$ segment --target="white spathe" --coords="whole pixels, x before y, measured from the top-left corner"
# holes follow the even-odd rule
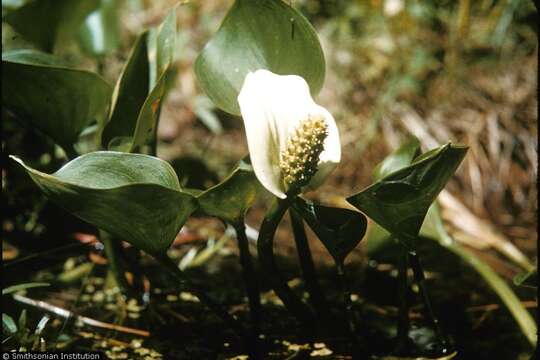
[[[311,190],[319,186],[326,178],[339,162],[341,157],[341,150],[339,134],[334,118],[325,108],[315,103],[310,94],[308,85],[302,77],[294,75],[278,75],[266,70],[261,69],[247,74],[238,97],[239,104],[245,127],[249,151],[252,165],[257,178],[265,188],[278,197],[284,199],[287,191],[283,182],[279,163],[280,155],[285,148],[289,138],[302,120],[306,120],[310,116],[322,116],[327,124],[328,135],[324,142],[324,148],[319,158],[318,170],[307,187]]]

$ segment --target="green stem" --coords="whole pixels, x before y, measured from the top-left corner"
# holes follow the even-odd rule
[[[240,260],[243,272],[244,279],[248,296],[251,318],[252,328],[256,338],[260,332],[261,312],[260,292],[257,279],[254,268],[251,254],[249,250],[249,244],[246,236],[244,220],[243,219],[233,224],[233,226],[237,235],[238,245],[240,253]]]
[[[402,246],[402,253],[400,259],[398,271],[399,300],[398,325],[397,333],[398,345],[398,353],[407,353],[409,345],[409,340],[408,336],[410,324],[408,315],[409,309],[407,298],[408,288],[408,275],[407,277],[409,257],[408,252],[405,246]]]
[[[302,274],[309,296],[310,301],[320,314],[325,313],[327,308],[326,302],[316,275],[315,267],[305,230],[302,218],[295,210],[291,209],[290,208],[289,213],[297,251]]]
[[[116,239],[114,239],[112,235],[107,232],[100,229],[99,231],[100,239],[104,246],[105,253],[107,257],[109,265],[109,268],[113,274],[117,284],[123,294],[131,297],[133,292],[131,287],[128,283],[125,274],[125,267],[121,257],[123,250],[121,242]]]
[[[230,328],[234,330],[237,335],[244,337],[245,335],[245,331],[234,317],[233,317],[224,309],[211,298],[201,289],[190,281],[182,271],[178,267],[167,255],[163,254],[164,255],[154,255],[154,258],[163,266],[168,269],[175,278],[179,281],[181,285],[187,288],[196,295],[198,299],[210,309],[227,324]]]
[[[313,330],[316,325],[315,316],[312,310],[296,296],[296,295],[281,276],[275,262],[273,247],[274,236],[278,225],[284,214],[291,204],[294,196],[289,196],[285,199],[274,199],[272,204],[265,217],[261,226],[257,243],[258,253],[259,260],[273,288],[277,295],[283,302],[286,307],[300,322],[308,330]]]
[[[434,313],[432,305],[428,291],[426,286],[426,282],[423,267],[422,267],[418,253],[415,251],[410,251],[409,256],[415,279],[419,287],[421,296],[426,310],[427,316],[429,320],[432,324],[435,330],[437,337],[441,342],[442,346],[446,349],[448,345],[448,342],[440,327],[439,322]]]

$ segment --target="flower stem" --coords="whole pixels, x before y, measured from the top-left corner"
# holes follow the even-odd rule
[[[133,290],[127,281],[125,274],[125,264],[122,259],[123,248],[120,241],[107,232],[100,229],[99,231],[100,239],[104,246],[104,248],[109,264],[109,268],[114,276],[117,284],[123,294],[133,298]]]
[[[315,270],[314,263],[305,230],[302,218],[297,212],[292,209],[289,212],[293,232],[297,251],[302,274],[309,294],[309,298],[313,305],[317,310],[317,312],[322,314],[326,312],[327,307],[325,299],[319,284]]]
[[[400,259],[398,271],[399,300],[398,325],[397,331],[398,349],[398,353],[407,353],[409,345],[409,340],[408,336],[410,324],[408,315],[409,309],[407,298],[408,288],[408,278],[407,274],[408,270],[409,254],[405,246],[402,246],[402,253]]]
[[[247,292],[250,310],[252,330],[256,338],[260,332],[260,325],[262,316],[261,311],[260,292],[257,279],[254,268],[251,254],[249,250],[249,244],[246,236],[245,229],[244,219],[241,220],[233,224],[235,230],[237,235],[238,245],[240,253],[240,260]]]
[[[259,260],[273,288],[277,295],[283,302],[286,307],[299,321],[307,329],[312,330],[316,325],[315,316],[312,310],[296,296],[285,280],[280,276],[279,271],[275,263],[273,248],[273,243],[274,237],[277,227],[285,212],[291,204],[295,196],[289,196],[285,199],[275,199],[265,217],[261,226],[257,243]]]
[[[425,277],[423,267],[422,267],[418,253],[415,251],[410,251],[409,256],[415,279],[419,287],[421,295],[426,311],[427,316],[429,320],[432,324],[435,330],[437,337],[445,350],[448,346],[448,342],[441,329],[438,320],[435,316],[432,305],[426,285]]]

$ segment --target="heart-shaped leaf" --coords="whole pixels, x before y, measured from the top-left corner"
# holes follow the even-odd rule
[[[61,61],[50,55],[30,50],[16,50],[2,55],[2,68],[4,77],[2,83],[2,105],[17,115],[18,118],[49,136],[56,142],[65,149],[70,149],[77,140],[79,135],[91,122],[105,113],[112,91],[108,83],[97,74],[86,71],[73,69],[60,65]]]
[[[412,137],[389,155],[374,168],[372,175],[373,181],[377,181],[393,172],[397,171],[411,164],[414,158],[421,154],[420,143],[416,137]],[[386,259],[393,256],[393,251],[388,251],[394,247],[395,241],[391,234],[375,222],[369,222],[366,238],[366,248],[369,258]],[[401,249],[397,249],[397,253],[401,253]]]
[[[149,144],[153,139],[158,123],[161,105],[165,98],[176,77],[176,70],[173,66],[176,31],[175,7],[159,27],[142,34],[137,41],[126,65],[116,85],[113,101],[113,107],[109,121],[105,125],[102,135],[102,142],[103,146],[113,150],[128,152],[134,151],[137,147]]]
[[[298,198],[297,198],[293,205],[292,210],[300,214],[327,249],[336,262],[342,264],[347,256],[358,244],[362,239],[366,231],[367,221],[366,217],[361,213],[347,209],[323,206]]]
[[[117,49],[119,43],[118,4],[117,0],[100,0],[99,7],[90,13],[83,22],[79,31],[79,42],[83,50],[95,56],[101,56],[106,55]]]
[[[433,203],[428,210],[419,233],[423,238],[435,240],[440,245],[440,249],[448,250],[448,254],[453,253],[476,271],[490,286],[497,294],[513,315],[523,332],[530,340],[535,339],[536,329],[534,322],[528,312],[502,278],[484,262],[473,253],[456,242],[450,237],[444,228],[437,204]],[[395,260],[400,252],[396,247],[395,237],[376,223],[371,222],[366,236],[368,257],[391,262]],[[412,160],[410,156],[402,156],[406,153],[410,154],[415,153],[413,139],[388,156],[382,163],[393,165],[388,167],[388,173],[382,175],[383,177],[389,173],[397,171],[408,165]],[[448,265],[455,261],[455,257],[447,256],[443,259],[444,254],[435,255],[433,249],[428,252],[423,252],[423,261],[426,254],[429,263],[429,255],[436,258],[432,264],[445,264],[447,269],[456,267],[456,265]],[[425,159],[427,155],[423,155],[413,161]],[[399,157],[404,161],[394,161]],[[426,241],[418,245],[428,245]],[[383,168],[380,164],[377,168]],[[374,176],[378,173],[374,172]]]
[[[98,7],[100,2],[99,0],[34,0],[8,13],[2,20],[7,22],[21,35],[47,52],[51,52],[57,44],[63,43],[73,37],[88,14]]]
[[[447,144],[418,156],[412,164],[397,171],[391,173],[360,192],[347,198],[348,202],[362,211],[388,231],[407,243],[417,236],[427,211],[439,193],[444,187],[461,162],[467,150],[466,146]]]
[[[117,152],[101,151],[83,155],[71,161],[51,176],[26,166],[20,159],[12,157],[22,165],[34,181],[49,198],[76,216],[131,243],[136,247],[152,255],[161,255],[170,246],[181,227],[198,205],[194,197],[182,191],[175,172],[169,164],[155,157],[139,154],[129,154]]]
[[[324,56],[317,35],[308,20],[302,15],[283,1],[277,0],[236,0],[217,32],[205,46],[195,63],[195,72],[202,89],[217,106],[225,111],[236,115],[240,114],[237,97],[248,72],[260,69],[266,69],[281,75],[295,74],[301,76],[308,82],[313,95],[317,94],[321,88],[324,80],[325,70]]]
[[[261,188],[252,168],[248,163],[241,161],[237,168],[224,180],[220,183],[209,189],[201,193],[197,196],[201,210],[208,215],[217,217],[231,224],[236,224],[243,221],[245,213],[253,204]]]

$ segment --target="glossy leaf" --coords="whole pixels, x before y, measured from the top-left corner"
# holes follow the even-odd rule
[[[358,212],[342,208],[329,207],[315,204],[297,197],[294,204],[292,210],[298,212],[325,246],[337,263],[342,263],[346,257],[358,244],[362,239],[365,233],[367,224],[367,220],[364,215]]]
[[[27,166],[20,160],[14,157],[25,169],[34,181],[49,198],[76,216],[116,236],[153,255],[159,255],[166,251],[189,216],[197,207],[196,199],[181,189],[175,172],[169,164],[157,158],[145,155],[102,151],[84,155],[73,160],[51,175],[40,172]]]
[[[116,86],[113,101],[114,106],[109,120],[105,126],[102,137],[102,144],[109,149],[132,153],[137,147],[146,145],[153,140],[154,133],[157,129],[161,106],[168,91],[176,78],[176,70],[173,66],[176,31],[176,19],[174,7],[160,26],[142,34],[137,41],[128,61]]]
[[[79,42],[83,50],[95,56],[100,56],[108,54],[117,49],[119,43],[118,4],[117,0],[100,0],[99,7],[93,11],[86,17],[81,26],[79,32]]]
[[[443,264],[446,270],[457,268],[455,261],[458,257],[479,274],[482,278],[497,294],[512,314],[529,341],[533,342],[536,335],[536,329],[533,319],[507,284],[498,274],[472,252],[453,240],[448,234],[444,228],[437,204],[433,203],[428,210],[419,233],[421,237],[436,241],[440,248],[433,248],[427,241],[419,243],[420,247],[429,246],[431,250],[427,251],[420,249],[423,259],[435,266]],[[366,238],[368,255],[371,259],[393,262],[401,251],[396,245],[396,239],[391,234],[376,223],[371,221]],[[394,164],[389,170],[397,171],[407,165],[407,161],[399,162],[385,160],[389,164]],[[405,144],[388,156],[396,158],[396,154],[405,153],[409,145]],[[447,250],[447,254],[441,252],[440,250]],[[413,152],[411,144],[409,154]],[[420,158],[415,158],[415,163]],[[401,157],[406,160],[409,157]],[[450,253],[457,255],[452,257]],[[427,156],[423,155],[421,160]]]
[[[417,236],[427,211],[439,193],[444,187],[461,162],[467,150],[466,146],[447,144],[421,155],[410,165],[386,176],[359,193],[348,197],[347,201],[359,209],[388,231],[407,243]]]
[[[420,154],[420,144],[417,138],[412,137],[389,155],[374,168],[372,175],[373,181],[377,181],[393,172],[397,171],[412,164],[414,158]],[[375,222],[370,222],[367,232],[366,239],[366,247],[367,253],[370,258],[381,260],[383,259],[387,260],[394,257],[396,250],[399,255],[402,251],[395,246],[397,241],[391,234]]]
[[[73,69],[62,66],[60,61],[49,55],[29,50],[8,52],[2,56],[2,69],[4,77],[2,83],[2,105],[16,114],[18,118],[49,136],[65,149],[70,149],[77,140],[79,135],[87,125],[105,112],[112,92],[111,88],[107,82],[97,74],[86,71]]]
[[[303,77],[309,83],[312,95],[316,95],[321,88],[324,80],[325,68],[324,56],[317,35],[308,20],[284,1],[276,0],[236,0],[217,32],[208,42],[197,59],[195,65],[195,71],[200,85],[204,91],[217,106],[225,111],[236,115],[240,114],[237,97],[247,73],[260,69],[266,69],[281,75],[297,74]]]
[[[3,19],[25,38],[38,46],[45,51],[51,52],[57,43],[63,43],[73,37],[88,14],[98,7],[100,0],[34,0],[8,13]]]
[[[211,188],[201,193],[197,196],[201,210],[208,215],[217,217],[228,223],[235,224],[239,222],[243,222],[244,215],[253,204],[261,187],[250,165],[242,161],[239,165],[225,180]]]

